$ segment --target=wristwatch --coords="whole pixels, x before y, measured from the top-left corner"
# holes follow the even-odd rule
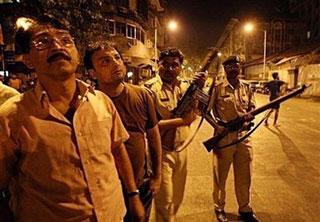
[[[127,196],[128,198],[133,197],[140,194],[140,192],[137,188],[137,190],[131,192],[127,192]]]

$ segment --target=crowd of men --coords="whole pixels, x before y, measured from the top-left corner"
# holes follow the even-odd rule
[[[21,50],[26,65],[36,71],[37,85],[23,94],[0,83],[0,215],[1,221],[31,222],[35,221],[52,222],[70,221],[75,222],[86,222],[149,221],[151,205],[154,198],[156,222],[174,222],[183,199],[187,174],[188,149],[180,149],[190,134],[190,126],[197,116],[197,100],[183,116],[175,116],[172,112],[188,87],[188,83],[179,81],[178,77],[182,69],[183,55],[179,49],[171,48],[161,51],[158,63],[158,76],[145,87],[137,86],[124,82],[126,68],[121,56],[115,46],[106,41],[91,42],[86,49],[83,64],[98,79],[99,91],[77,78],[76,69],[81,61],[77,48],[65,22],[49,17],[44,17],[33,21],[27,29],[19,28],[16,33],[15,42]],[[225,211],[226,182],[230,166],[234,166],[235,188],[241,221],[254,222],[258,220],[250,204],[250,195],[252,168],[252,149],[250,141],[246,139],[227,148],[214,150],[213,189],[214,210],[218,221],[228,221]],[[239,80],[240,70],[240,59],[236,56],[231,56],[223,63],[226,78],[215,85],[213,107],[211,113],[215,118],[225,122],[241,117],[247,125],[253,118],[248,112],[256,107],[248,86]],[[240,129],[232,130],[218,143],[222,146],[237,140],[245,130],[245,125]],[[194,80],[202,87],[206,79],[206,73],[195,73]],[[220,127],[214,133],[219,134]]]

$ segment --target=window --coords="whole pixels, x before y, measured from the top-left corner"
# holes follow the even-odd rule
[[[108,30],[110,35],[115,35],[116,34],[115,29],[115,21],[111,20],[108,20]]]
[[[116,34],[120,34],[121,35],[126,36],[126,25],[125,23],[117,22],[116,23]]]
[[[307,31],[307,39],[310,39],[311,35],[311,31]]]
[[[136,27],[132,25],[128,24],[127,25],[127,37],[130,38],[136,38],[136,34],[135,36],[136,32]]]

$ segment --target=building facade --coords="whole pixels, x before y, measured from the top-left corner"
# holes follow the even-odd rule
[[[294,14],[306,24],[306,30],[304,33],[305,37],[310,40],[319,40],[320,38],[320,1],[318,0],[289,0],[289,2],[290,12]]]
[[[107,0],[105,6],[103,7],[106,17],[110,40],[116,43],[119,50],[123,55],[124,60],[127,66],[129,75],[128,77],[134,84],[138,84],[153,76],[155,64],[155,60],[157,56],[157,49],[164,47],[164,30],[163,26],[164,22],[164,16],[166,4],[164,1],[154,0]]]
[[[118,49],[122,54],[128,70],[128,79],[137,84],[142,80],[146,78],[150,78],[154,72],[155,60],[158,48],[164,47],[164,27],[163,29],[166,0],[109,0],[83,1],[71,0],[67,2],[63,1],[40,1],[36,3],[35,1],[24,0],[16,1],[0,1],[0,24],[3,24],[5,41],[5,47],[7,48],[13,44],[14,28],[15,20],[19,17],[37,16],[43,13],[48,13],[54,15],[58,18],[62,17],[70,22],[74,32],[79,50],[82,54],[86,46],[90,41],[100,37],[106,38],[115,43]]]

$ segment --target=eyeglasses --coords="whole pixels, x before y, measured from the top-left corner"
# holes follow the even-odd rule
[[[59,34],[61,35],[57,35],[54,37],[46,35],[41,35],[35,38],[32,42],[36,49],[39,50],[43,50],[48,48],[52,45],[53,41],[54,41],[58,42],[60,46],[63,46],[69,48],[73,46],[74,44],[73,38],[68,34]]]

